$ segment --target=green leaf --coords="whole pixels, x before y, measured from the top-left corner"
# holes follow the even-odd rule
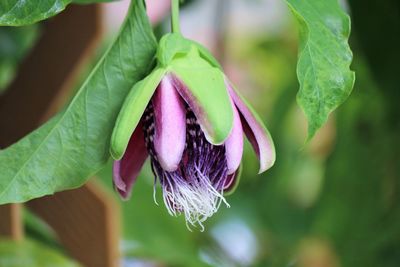
[[[156,68],[151,74],[141,81],[135,84],[128,95],[123,105],[119,114],[112,134],[110,148],[110,153],[113,158],[117,160],[121,159],[128,145],[130,139],[141,118],[157,87],[167,70],[160,68]]]
[[[155,55],[156,41],[146,14],[142,0],[136,0],[132,2],[128,17],[116,41],[100,61],[78,92],[66,110],[56,116],[47,123],[12,146],[0,152],[0,204],[14,202],[21,202],[63,190],[79,187],[92,175],[102,168],[109,158],[109,142],[116,118],[123,102],[130,89],[134,84],[145,76]]]
[[[8,25],[9,26],[20,26],[34,23],[38,21],[43,20],[55,15],[64,10],[67,5],[72,1],[70,0],[42,0],[38,1],[34,0],[0,0],[0,26]]]
[[[81,265],[79,265],[58,252],[32,241],[21,241],[17,242],[9,240],[0,239],[0,267],[50,267],[54,266],[61,267],[77,267]]]
[[[97,3],[106,2],[113,2],[119,0],[39,0],[0,0],[0,26],[20,26],[32,24],[37,22],[43,20],[47,19],[63,11],[70,3],[85,4]]]
[[[233,126],[233,113],[230,100],[225,83],[224,75],[221,70],[213,66],[207,61],[200,56],[194,45],[191,52],[184,57],[174,59],[169,67],[189,89],[189,95],[185,97],[186,101],[198,108],[197,115],[204,132],[208,140],[214,144],[222,144],[229,135]]]
[[[350,19],[339,6],[337,0],[312,0],[308,1],[286,0],[297,19],[299,24],[300,40],[299,56],[297,69],[297,73],[300,84],[300,88],[297,98],[298,103],[304,111],[308,119],[309,124],[308,129],[308,139],[312,138],[317,130],[325,123],[330,113],[346,100],[352,90],[354,84],[355,74],[349,69],[352,59],[352,53],[348,44],[348,39],[350,32]]]

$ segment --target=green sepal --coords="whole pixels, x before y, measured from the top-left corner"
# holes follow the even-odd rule
[[[201,57],[207,61],[213,66],[221,70],[222,70],[222,67],[217,60],[211,53],[209,50],[199,43],[193,41],[191,42],[195,45],[199,52]]]
[[[173,59],[180,56],[184,56],[190,52],[192,45],[191,41],[185,38],[181,34],[175,33],[168,33],[161,38],[157,51],[157,59],[159,63],[162,67],[167,67],[171,63]]]
[[[163,68],[157,68],[145,78],[137,83],[133,86],[123,104],[117,119],[112,135],[110,145],[110,153],[113,159],[117,160],[121,159],[124,154],[129,142],[131,136],[139,123],[142,116],[158,85],[167,71]]]
[[[187,55],[191,50],[193,46],[198,50],[201,57],[207,61],[214,67],[216,67],[222,70],[222,67],[212,54],[204,46],[199,43],[195,41],[184,38],[181,34],[175,33],[168,33],[162,37],[159,43],[157,54],[157,59],[162,67],[167,67],[171,63],[174,58],[181,57]]]
[[[238,170],[236,170],[235,176],[234,180],[233,185],[228,191],[224,191],[224,196],[228,196],[234,193],[236,190],[239,184],[242,174],[243,169],[242,164],[240,164]]]
[[[168,67],[168,70],[174,73],[188,88],[190,92],[190,99],[184,99],[189,102],[194,102],[195,106],[200,110],[197,115],[201,115],[197,117],[208,141],[213,144],[218,145],[223,143],[229,135],[233,126],[233,113],[231,104],[225,82],[225,77],[219,68],[213,66],[207,61],[201,57],[197,48],[193,45],[190,51],[186,56],[174,58]]]

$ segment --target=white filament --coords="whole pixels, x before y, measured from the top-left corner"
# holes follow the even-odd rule
[[[163,199],[169,213],[174,216],[178,216],[177,212],[181,212],[184,214],[186,221],[186,225],[190,231],[190,225],[196,227],[198,224],[201,228],[201,231],[204,231],[203,222],[217,212],[222,202],[224,202],[227,207],[230,207],[223,196],[223,192],[218,192],[212,185],[209,178],[201,172],[197,166],[196,169],[198,179],[190,179],[194,181],[190,183],[183,181],[176,181],[173,186],[168,178],[167,180],[168,186],[163,186]]]

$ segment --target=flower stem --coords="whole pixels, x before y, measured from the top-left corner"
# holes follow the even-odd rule
[[[181,0],[171,0],[171,24],[172,32],[175,33],[180,33],[179,13],[179,1]]]

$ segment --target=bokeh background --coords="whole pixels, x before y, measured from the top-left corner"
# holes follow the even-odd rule
[[[312,141],[306,143],[307,121],[295,101],[299,85],[296,76],[298,34],[295,21],[283,0],[187,0],[182,8],[181,22],[183,34],[202,43],[210,49],[222,63],[228,75],[263,118],[275,141],[277,160],[275,166],[264,174],[257,175],[258,162],[248,143],[245,148],[242,177],[237,191],[227,198],[230,208],[222,206],[217,214],[206,222],[206,231],[188,230],[182,217],[170,217],[163,205],[157,206],[153,200],[153,176],[147,164],[133,189],[132,198],[126,202],[121,201],[123,229],[121,248],[124,256],[121,260],[123,266],[209,266],[232,267],[259,266],[338,267],[400,267],[400,68],[400,5],[397,0],[377,1],[350,0],[340,2],[352,18],[352,33],[350,42],[354,53],[353,69],[356,73],[355,88],[349,99],[334,113]],[[0,94],[12,80],[21,62],[40,33],[40,25],[18,28],[0,28]],[[102,54],[116,34],[126,12],[129,1],[103,4],[105,38],[98,47],[98,56]],[[28,235],[49,247],[63,251],[53,232],[33,214],[26,212],[25,219]],[[161,0],[148,1],[149,14],[158,37],[169,30],[169,1]],[[111,163],[97,176],[112,192]],[[83,80],[98,58],[94,58],[81,75]],[[156,194],[161,204],[161,191]]]

